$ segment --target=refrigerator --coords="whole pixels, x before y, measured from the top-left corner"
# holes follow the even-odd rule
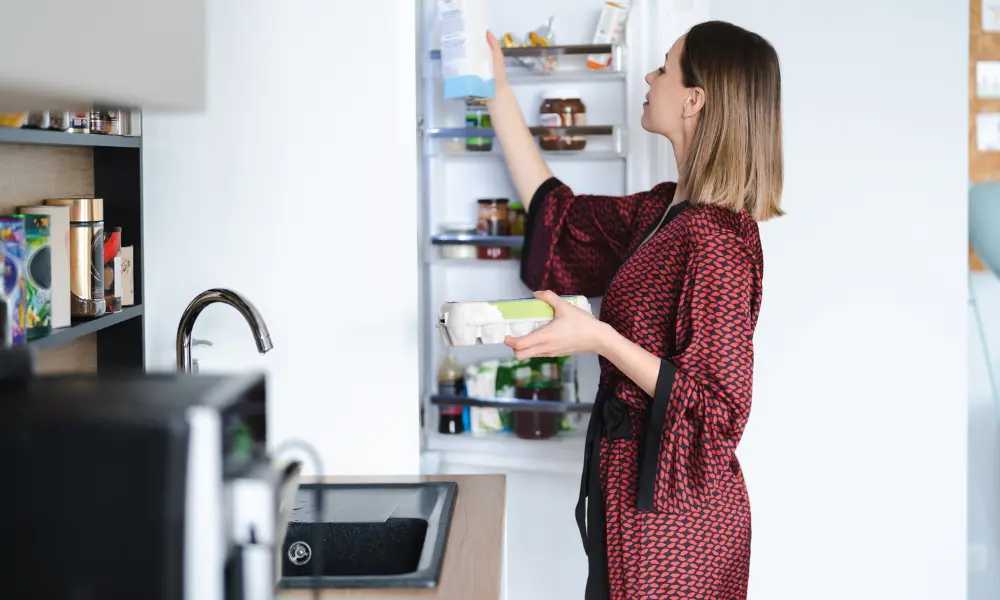
[[[519,261],[448,258],[472,251],[469,242],[516,249],[523,238],[479,240],[458,232],[477,223],[477,200],[501,198],[519,203],[496,139],[490,151],[481,151],[489,129],[466,130],[467,106],[465,100],[445,100],[441,72],[438,0],[420,0],[417,30],[420,189],[419,221],[422,469],[438,473],[505,473],[508,480],[505,562],[505,595],[520,600],[582,598],[586,576],[586,560],[573,516],[579,486],[588,409],[596,392],[599,372],[597,356],[574,356],[579,405],[564,407],[571,430],[546,440],[523,440],[508,432],[481,434],[443,434],[438,432],[437,371],[447,351],[436,328],[438,312],[444,302],[527,298],[532,292],[519,279]],[[593,48],[594,36],[604,2],[596,0],[464,0],[488,4],[489,28],[499,38],[508,33],[526,39],[529,32],[551,24],[554,48],[508,51],[508,74],[529,127],[540,125],[540,106],[546,97],[575,95],[586,105],[586,149],[543,153],[552,172],[578,194],[622,195],[650,189],[659,182],[676,180],[676,168],[669,143],[643,131],[639,125],[646,91],[645,74],[663,64],[665,51],[689,26],[709,18],[708,0],[631,0],[625,34],[612,45]],[[450,350],[463,366],[511,356],[506,346],[485,345]],[[597,51],[611,58],[611,65],[599,70],[586,68],[587,55]],[[538,68],[543,56],[556,56],[548,71]],[[600,311],[600,298],[589,299],[595,315]],[[489,398],[472,397],[469,404],[488,404]]]

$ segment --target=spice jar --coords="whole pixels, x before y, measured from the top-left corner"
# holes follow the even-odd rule
[[[586,125],[586,107],[580,99],[578,92],[571,90],[554,90],[546,93],[540,108],[540,123],[542,127],[581,127]],[[540,144],[543,150],[550,151],[576,151],[583,150],[586,145],[586,136],[571,136],[554,132],[540,136]]]
[[[466,112],[465,116],[466,128],[491,129],[491,119],[488,110],[484,103],[480,100],[469,99],[466,103]],[[466,150],[477,152],[488,152],[492,150],[493,144],[493,139],[489,136],[478,136],[474,137],[467,137],[465,141]]]
[[[560,414],[551,412],[515,411],[513,429],[516,436],[523,439],[541,440],[551,438],[559,432]],[[561,384],[556,381],[533,381],[517,385],[515,389],[515,398],[525,400],[552,401],[557,402],[561,400]]]
[[[71,315],[77,317],[96,317],[104,315],[106,310],[104,278],[104,243],[103,200],[99,198],[64,198],[45,200],[44,205],[70,206],[70,261]]]
[[[509,213],[508,209],[509,199],[496,198],[498,199],[478,199],[479,213],[477,228],[477,234],[485,236],[510,236]],[[478,259],[495,260],[510,259],[510,247],[478,247],[477,252]]]
[[[442,247],[441,252],[441,258],[446,259],[477,259],[478,255],[476,247],[470,244],[447,244]],[[448,235],[465,235],[472,236],[477,233],[477,226],[474,224],[469,225],[463,224],[447,224],[442,226],[442,233]]]

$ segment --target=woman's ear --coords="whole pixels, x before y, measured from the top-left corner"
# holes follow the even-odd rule
[[[688,96],[685,102],[684,107],[683,117],[688,118],[698,115],[705,105],[706,99],[706,94],[704,89],[699,87],[695,87],[688,90]]]

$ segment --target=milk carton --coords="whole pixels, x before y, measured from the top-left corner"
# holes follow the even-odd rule
[[[495,87],[491,51],[486,36],[489,24],[487,0],[438,0],[438,13],[441,43],[441,65],[444,84],[444,97],[448,99],[469,98],[493,98]]]

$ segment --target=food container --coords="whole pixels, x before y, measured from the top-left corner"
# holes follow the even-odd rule
[[[540,109],[540,126],[545,127],[560,128],[585,126],[587,122],[586,115],[586,107],[580,99],[580,93],[574,90],[553,90],[545,93]],[[582,136],[570,136],[554,132],[540,136],[540,144],[543,150],[550,151],[580,151],[586,147],[586,138]]]
[[[438,326],[445,346],[472,346],[480,344],[501,344],[506,336],[519,336],[528,334],[550,322],[553,317],[553,308],[542,300],[532,298],[499,301],[459,302],[445,303],[439,311]],[[590,312],[591,308],[588,299],[583,296],[567,296],[563,298],[578,307]]]
[[[496,198],[494,199],[478,199],[479,212],[477,226],[477,234],[484,236],[510,236],[509,210],[508,210],[509,200],[504,198]],[[495,247],[478,247],[477,252],[477,258],[485,260],[505,260],[511,257],[510,248],[501,246]]]
[[[448,244],[441,247],[441,259],[477,260],[477,248],[470,244]],[[474,236],[477,232],[477,227],[473,224],[447,224],[442,226],[442,233],[447,235],[460,236]]]
[[[24,275],[25,242],[24,237],[25,229],[23,215],[0,215],[0,347],[7,347],[24,343],[26,339],[25,317],[26,301],[26,281]]]
[[[34,111],[30,112],[24,127],[36,129],[49,129],[50,125],[50,115],[49,111],[42,110],[44,111]]]
[[[49,112],[49,129],[59,131],[67,131],[70,129],[72,120],[72,113],[68,111],[60,111],[54,110]]]
[[[90,111],[86,111],[82,112],[69,112],[69,121],[67,131],[74,133],[85,133],[89,134],[91,129],[90,122]]]
[[[535,440],[548,439],[553,437],[559,432],[561,417],[558,413],[548,412],[520,411],[514,411],[513,422],[513,430],[517,438]],[[542,380],[529,382],[516,386],[515,395],[517,399],[527,400],[560,402],[561,398],[561,383],[554,381]]]
[[[52,332],[52,251],[50,243],[50,218],[45,215],[24,214],[26,255],[24,272],[26,283],[26,323],[27,339],[32,340],[47,336]]]
[[[16,112],[14,113],[0,113],[0,127],[20,128],[26,124],[29,114],[28,112]]]
[[[478,100],[470,99],[466,103],[465,124],[467,129],[489,129],[492,127],[490,115],[487,108],[483,102]],[[472,137],[465,138],[465,150],[475,152],[488,152],[492,150],[493,146],[493,138],[490,136],[474,136],[475,132],[471,131]]]
[[[71,314],[75,317],[96,317],[104,315],[106,309],[104,279],[104,229],[103,200],[99,198],[64,198],[44,200],[46,205],[63,206],[70,206],[70,242]]]

